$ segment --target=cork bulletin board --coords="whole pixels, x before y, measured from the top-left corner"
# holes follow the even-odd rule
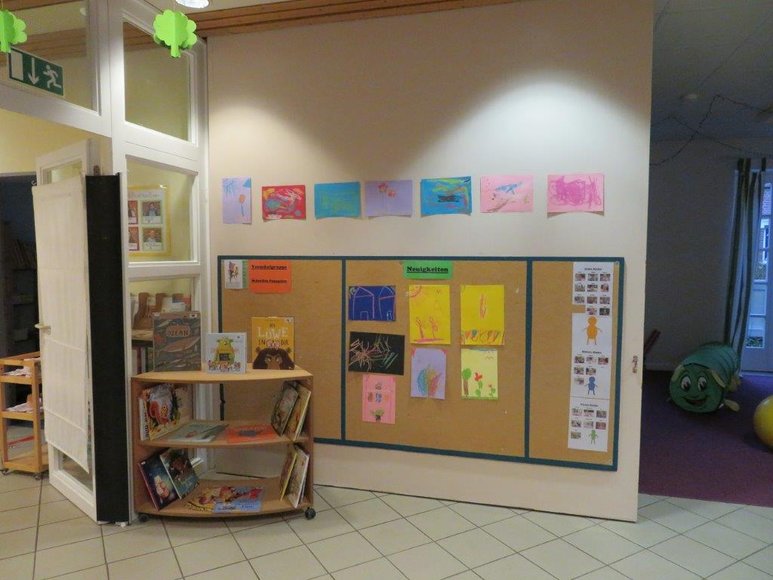
[[[220,332],[249,332],[252,316],[293,316],[295,323],[296,363],[314,375],[313,416],[316,442],[606,470],[616,470],[620,374],[619,365],[624,267],[623,258],[391,257],[298,257],[220,256],[218,260]],[[577,366],[577,338],[573,339],[573,321],[591,311],[578,302],[575,280],[582,264],[600,265],[610,278],[609,313],[597,336],[612,345],[603,370],[609,374],[608,394],[590,426],[601,427],[603,437],[577,449],[571,437],[589,434],[592,429],[574,429],[574,425],[588,427],[589,421],[573,420],[580,406],[573,396],[586,389],[588,377],[578,377],[594,365]],[[498,396],[493,400],[463,398],[462,382],[460,308],[462,288],[466,285],[494,285],[504,290],[504,329],[502,345],[486,347],[497,351]],[[434,345],[446,352],[445,399],[411,397],[411,352],[420,345],[410,343],[409,286],[418,284],[447,286],[450,297],[450,344]],[[363,420],[363,372],[348,371],[348,354],[351,334],[362,332],[405,336],[402,374],[395,374],[395,423],[386,424]],[[262,260],[287,260],[291,265],[292,287],[288,293],[255,293],[248,287],[236,290],[224,288],[223,262],[227,260]],[[360,286],[388,286],[394,288],[394,320],[349,320],[347,308],[350,289]],[[403,267],[404,260],[446,260],[453,264],[451,278],[427,280],[405,278]],[[251,404],[237,393],[225,391],[225,407]]]

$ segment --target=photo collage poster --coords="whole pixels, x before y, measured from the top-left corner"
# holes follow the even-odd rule
[[[128,249],[130,253],[136,252],[163,255],[168,253],[169,225],[168,227],[165,196],[166,192],[162,186],[157,188],[144,188],[130,189],[128,196]]]

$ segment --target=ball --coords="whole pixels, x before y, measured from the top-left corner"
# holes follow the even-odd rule
[[[761,441],[768,446],[773,448],[773,395],[766,398],[760,402],[755,411],[753,418],[753,423],[755,432]]]

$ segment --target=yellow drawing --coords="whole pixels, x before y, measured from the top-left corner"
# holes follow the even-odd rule
[[[601,331],[597,325],[597,319],[593,316],[589,316],[587,320],[588,326],[584,329],[586,333],[587,339],[586,344],[591,344],[597,345],[597,336]]]
[[[461,290],[461,344],[466,345],[504,345],[504,285],[462,285]]]
[[[425,344],[450,344],[451,333],[450,328],[450,290],[448,285],[409,285],[410,342]]]

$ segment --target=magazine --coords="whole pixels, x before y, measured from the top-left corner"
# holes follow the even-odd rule
[[[195,488],[198,483],[198,478],[192,466],[187,453],[186,449],[168,449],[160,454],[160,459],[168,474],[177,493],[178,497],[182,498],[189,494]]]
[[[290,415],[286,428],[286,434],[290,439],[295,440],[300,436],[309,405],[311,394],[311,390],[296,382],[296,388],[299,394],[297,401]]]
[[[279,369],[290,370],[294,369],[294,361],[296,357],[294,341],[294,317],[252,317],[251,322],[251,352],[254,359],[252,365],[254,369]]]
[[[189,385],[173,385],[166,383],[162,383],[143,390],[138,398],[139,432],[141,440],[156,439],[176,429],[191,419],[192,415],[192,408],[191,391]]]
[[[229,443],[244,443],[251,442],[272,440],[276,439],[276,433],[270,424],[250,424],[248,425],[233,426],[226,429],[226,438]]]
[[[189,498],[188,505],[191,509],[216,513],[260,512],[262,507],[263,488],[251,485],[235,486],[226,485],[222,486],[205,487],[200,489]]]
[[[178,498],[174,485],[160,457],[159,452],[138,463],[138,467],[146,486],[150,498],[155,508],[160,510],[174,501]]]
[[[244,373],[246,369],[246,363],[247,333],[207,333],[205,352],[205,371],[213,373]]]
[[[278,435],[282,435],[285,430],[294,406],[299,395],[298,391],[291,382],[285,382],[281,393],[273,411],[271,421],[272,426]]]
[[[164,437],[171,442],[190,443],[205,443],[213,441],[226,427],[227,425],[223,423],[204,422],[190,421]]]
[[[201,329],[199,312],[187,311],[185,312],[167,312],[153,313],[153,329],[154,371],[166,371],[201,370]]]
[[[286,494],[288,500],[294,508],[297,508],[304,495],[304,488],[309,465],[310,455],[298,446],[294,446],[296,457],[291,473],[287,487]]]

